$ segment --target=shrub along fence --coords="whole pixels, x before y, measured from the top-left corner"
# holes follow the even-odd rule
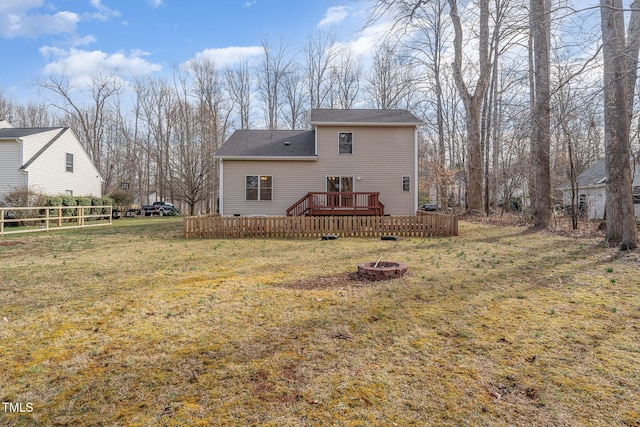
[[[203,216],[192,216],[184,218],[184,238],[319,238],[325,235],[335,235],[341,237],[372,237],[388,235],[408,237],[458,236],[458,219],[456,215],[431,214],[411,216],[340,216],[292,217],[237,217]]]
[[[48,231],[50,230],[112,225],[112,205],[97,205],[85,204],[78,206],[55,206],[33,207],[0,207],[0,235],[30,232]]]

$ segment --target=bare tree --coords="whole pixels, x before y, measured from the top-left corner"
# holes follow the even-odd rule
[[[305,110],[307,106],[307,94],[304,77],[301,71],[298,68],[292,67],[285,74],[283,81],[283,94],[285,100],[283,110],[283,118],[289,128],[294,130],[302,127]]]
[[[205,211],[210,212],[215,211],[215,201],[218,195],[219,187],[219,163],[212,157],[226,138],[232,108],[223,95],[221,76],[212,60],[206,60],[192,61],[190,69],[193,78],[192,91],[196,99],[196,106],[198,131],[195,140],[199,141],[200,153],[205,182],[202,198],[198,200],[191,196],[191,202],[195,202],[206,201]],[[249,110],[247,103],[241,109],[246,107],[247,123]],[[247,99],[241,94],[240,100],[244,103]],[[244,80],[245,75],[241,75]]]
[[[345,109],[349,109],[353,107],[358,97],[360,90],[360,82],[363,72],[363,66],[360,58],[356,57],[350,49],[341,51],[339,62],[333,69],[333,79],[335,82],[334,88],[335,95],[334,97],[337,108]]]
[[[267,129],[271,130],[278,129],[281,104],[282,86],[284,77],[291,66],[293,59],[285,42],[281,41],[278,50],[273,49],[266,37],[262,44],[264,55],[262,66],[259,72],[258,86],[258,93],[263,102],[263,112]]]
[[[534,223],[537,228],[546,228],[549,224],[551,217],[551,185],[550,162],[550,33],[550,0],[530,0],[530,27],[532,42],[532,55],[533,93],[531,111],[531,160],[534,191],[532,200]]]
[[[71,126],[76,132],[81,142],[95,165],[101,173],[103,178],[103,192],[108,192],[111,187],[113,175],[112,165],[115,160],[104,156],[104,146],[112,142],[105,139],[105,132],[111,119],[112,111],[110,103],[116,99],[122,92],[122,82],[115,74],[96,74],[91,78],[88,89],[79,91],[68,74],[64,73],[59,76],[50,75],[47,80],[38,82],[38,86],[51,92],[58,97],[59,101],[54,101],[52,105],[67,115],[67,119],[71,122]],[[88,101],[87,105],[82,104],[84,99]]]
[[[467,160],[468,177],[467,190],[467,202],[469,211],[482,212],[483,208],[483,154],[481,141],[482,137],[480,124],[483,104],[489,82],[491,65],[488,52],[489,44],[489,0],[479,0],[478,71],[478,76],[473,94],[464,79],[463,68],[463,29],[458,9],[457,0],[449,0],[450,14],[454,30],[454,53],[453,74],[458,91],[464,105],[466,114],[467,144],[468,155]]]
[[[146,149],[152,159],[148,171],[150,184],[149,188],[155,190],[154,195],[156,200],[173,200],[173,193],[171,188],[172,172],[169,164],[170,156],[170,145],[173,129],[176,123],[173,119],[175,104],[175,92],[165,79],[148,79],[138,93],[141,104],[141,109],[145,122],[146,130],[145,143]],[[146,201],[151,202],[155,200],[149,200],[149,194]]]
[[[227,90],[233,106],[236,110],[240,120],[240,129],[249,129],[251,124],[251,107],[253,84],[247,61],[242,61],[236,68],[232,69],[228,68],[225,72],[225,77],[227,86]]]
[[[312,109],[327,108],[332,92],[332,68],[336,59],[339,56],[338,51],[335,47],[335,36],[331,34],[318,33],[317,38],[310,37],[304,51],[306,62],[306,77],[309,88],[308,94]]]
[[[188,76],[176,71],[174,75],[176,96],[175,115],[173,119],[176,123],[172,141],[170,164],[174,174],[175,180],[173,184],[181,200],[189,206],[189,215],[194,215],[196,205],[207,197],[207,177],[211,170],[210,156],[206,156],[206,144],[207,135],[202,130],[198,118],[200,105],[192,106],[187,98],[190,91]],[[210,80],[216,78],[209,75],[210,67],[214,65],[209,61],[205,60],[202,62],[192,63],[191,67],[199,84],[194,89],[198,97],[206,103],[207,93],[202,93],[205,85],[212,84]]]
[[[628,55],[632,56],[637,64],[638,52],[637,48],[627,52],[624,35],[624,14],[621,0],[600,0],[604,64],[605,151],[607,182],[606,187],[606,217],[607,221],[606,240],[610,245],[617,245],[622,250],[636,249],[638,245],[637,228],[634,213],[631,166],[630,162],[631,156],[629,143],[630,125],[629,100],[634,98],[628,94],[635,85],[635,73],[632,72],[633,83],[629,81],[629,71],[627,67]],[[631,42],[629,46],[634,45],[638,34],[630,34],[628,38]],[[638,32],[638,22],[632,22],[629,27]],[[633,19],[639,19],[640,15],[634,14]]]
[[[411,95],[411,90],[415,83],[415,79],[413,71],[406,58],[401,58],[396,51],[396,46],[391,41],[387,40],[376,50],[373,56],[372,64],[367,82],[367,91],[370,96],[374,108],[389,109],[407,107],[407,100]]]

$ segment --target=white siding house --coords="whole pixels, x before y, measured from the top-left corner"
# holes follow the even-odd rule
[[[88,196],[101,197],[102,177],[70,128],[15,128],[5,121],[0,121],[0,198],[15,189],[28,188],[49,195],[65,194],[76,196]]]
[[[581,211],[590,219],[603,219],[605,215],[606,195],[606,182],[607,180],[605,160],[601,159],[596,162],[576,178],[575,205]],[[635,209],[635,216],[640,218],[640,165],[632,165],[634,205]],[[572,192],[570,181],[559,187],[563,194],[563,204],[567,206],[571,205]]]
[[[220,213],[225,216],[238,215],[285,215],[288,209],[310,192],[362,193],[365,201],[368,193],[379,193],[379,200],[384,206],[384,213],[394,215],[414,215],[417,209],[417,129],[422,122],[406,110],[312,110],[311,117],[312,130],[285,131],[237,130],[216,153],[215,157],[221,160],[220,195]]]

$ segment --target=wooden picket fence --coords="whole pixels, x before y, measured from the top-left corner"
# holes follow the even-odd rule
[[[411,216],[353,216],[279,217],[243,217],[193,216],[184,218],[184,235],[185,239],[198,238],[318,238],[327,235],[333,235],[341,237],[377,237],[387,235],[411,237],[458,236],[458,217],[454,215],[430,214]]]

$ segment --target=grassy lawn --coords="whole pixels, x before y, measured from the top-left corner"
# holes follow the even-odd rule
[[[524,229],[460,222],[460,238],[406,238],[396,242],[375,239],[303,240],[183,240],[181,218],[120,219],[111,227],[0,237],[0,400],[0,426],[134,426],[262,425],[271,426],[378,426],[443,425],[640,426],[640,263],[638,253],[620,254],[602,246],[598,240],[568,238]],[[376,261],[382,254],[386,260],[408,263],[410,275],[388,282],[365,283],[353,277],[357,262]],[[7,411],[7,402],[33,408],[21,413]]]

